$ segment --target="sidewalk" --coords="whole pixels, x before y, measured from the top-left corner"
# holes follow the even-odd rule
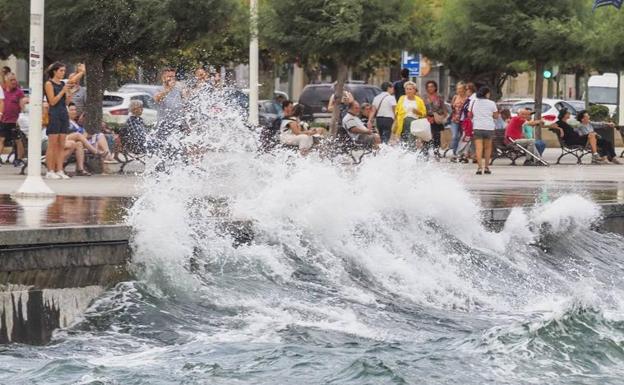
[[[114,174],[106,175],[94,175],[87,177],[75,177],[68,180],[44,180],[57,195],[105,197],[110,196],[127,197],[136,195],[138,191],[137,183],[141,177],[136,173],[140,171],[137,165],[131,164],[126,167],[127,174],[118,174],[119,165],[112,164],[109,169]],[[0,195],[13,193],[20,187],[26,176],[18,175],[22,167],[15,167],[11,164],[4,163],[0,167]],[[69,175],[73,175],[75,165],[71,164],[65,169]]]
[[[585,164],[580,166],[575,163],[576,159],[572,157],[564,158],[561,165],[554,164],[560,153],[559,149],[551,148],[546,150],[544,157],[551,165],[550,167],[534,167],[510,166],[510,161],[506,159],[498,159],[491,168],[493,175],[475,175],[476,165],[470,164],[452,164],[447,157],[438,163],[440,167],[459,178],[469,189],[480,193],[491,194],[501,192],[518,192],[529,193],[546,185],[553,189],[562,188],[581,191],[606,191],[624,201],[624,165],[591,165],[589,155],[583,159]],[[128,174],[95,175],[88,177],[76,177],[69,180],[45,180],[58,195],[81,196],[132,196],[137,194],[141,176],[134,173],[140,171],[140,166],[132,164],[127,167]],[[20,169],[4,163],[0,168],[0,194],[10,194],[17,190],[25,177],[18,174]],[[112,164],[111,171],[116,172],[120,167]],[[73,164],[67,169],[70,174],[73,170]],[[616,153],[621,153],[621,147]]]

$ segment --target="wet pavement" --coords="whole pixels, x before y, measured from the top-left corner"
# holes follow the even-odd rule
[[[110,225],[123,223],[126,212],[132,205],[135,198],[126,196],[122,197],[108,196],[72,196],[62,195],[46,200],[17,200],[8,195],[0,195],[0,228],[19,228],[100,225]],[[606,182],[536,181],[519,180],[515,181],[507,181],[503,184],[495,183],[467,183],[468,187],[480,201],[484,209],[498,208],[525,207],[548,202],[570,193],[578,194],[601,204],[624,203],[624,182]]]
[[[567,163],[554,166],[560,149],[546,149],[545,158],[554,165],[548,167],[532,167],[510,166],[508,160],[497,160],[492,167],[493,175],[475,176],[475,165],[450,164],[447,158],[438,164],[446,173],[454,176],[480,200],[484,209],[529,206],[550,201],[569,193],[579,194],[600,204],[624,203],[624,165],[579,165]],[[28,200],[18,202],[8,195],[17,190],[23,181],[23,176],[17,175],[17,170],[6,165],[0,168],[0,228],[106,225],[123,223],[125,213],[141,190],[141,177],[135,173],[141,170],[129,168],[130,174],[121,175],[116,174],[77,178],[65,181],[45,181],[58,194],[56,198],[45,200]],[[616,149],[619,154],[623,149]]]
[[[97,225],[109,225],[123,223],[127,210],[132,204],[135,198],[127,197],[94,197],[72,196],[59,196],[46,200],[45,199],[18,201],[7,195],[0,195],[0,228],[20,228]]]
[[[522,206],[532,206],[536,204],[550,202],[564,195],[571,194],[577,194],[600,204],[613,204],[615,203],[624,204],[624,182],[602,182],[598,183],[584,182],[570,182],[568,181],[559,183],[555,182],[537,184],[533,184],[529,181],[518,181],[518,184],[506,183],[505,187],[484,185],[476,186],[470,190],[479,198],[484,208],[506,208]]]

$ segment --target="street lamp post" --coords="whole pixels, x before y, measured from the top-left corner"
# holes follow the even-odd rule
[[[617,121],[618,126],[624,126],[624,71],[619,71],[618,75],[618,105],[617,109],[618,123]]]
[[[40,161],[41,153],[42,119],[43,84],[43,52],[44,30],[44,0],[31,0],[30,29],[29,82],[30,93],[29,98],[29,118],[28,151],[28,171],[27,176],[20,188],[13,195],[17,197],[50,197],[55,195],[53,191],[46,185],[41,176],[41,165]]]
[[[259,125],[258,106],[258,101],[259,67],[258,26],[258,15],[257,0],[250,0],[250,49],[249,66],[250,70],[249,77],[249,123],[255,126]]]

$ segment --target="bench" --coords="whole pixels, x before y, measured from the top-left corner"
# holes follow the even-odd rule
[[[148,152],[146,147],[145,138],[134,138],[129,131],[127,125],[123,125],[117,132],[118,136],[118,141],[115,141],[114,146],[111,150],[114,158],[121,166],[118,172],[119,174],[123,174],[126,166],[134,162],[138,162],[145,166]]]
[[[516,162],[519,158],[526,157],[526,153],[514,145],[505,143],[505,130],[495,130],[493,139],[493,143],[492,158],[489,165],[492,165],[496,159],[507,159],[511,160],[511,165],[516,165]]]
[[[568,155],[574,156],[577,160],[577,164],[582,164],[582,159],[587,155],[591,155],[592,152],[588,145],[567,145],[560,136],[557,130],[550,129],[548,130],[556,134],[561,150],[561,154],[558,158],[556,164],[560,164],[562,158]]]
[[[130,151],[122,144],[118,150],[114,152],[114,158],[121,166],[118,173],[123,175],[125,167],[129,164],[133,162],[139,162],[145,167],[146,163],[145,159],[147,155],[146,153],[141,154],[137,154]]]
[[[333,148],[335,148],[338,154],[345,155],[351,159],[355,165],[359,165],[362,161],[365,156],[373,153],[373,149],[364,145],[356,143],[347,132],[344,128],[340,127],[338,130],[336,137],[331,144]]]
[[[624,126],[620,126],[619,129],[620,134],[624,142]],[[624,149],[620,155],[621,158],[624,158]]]
[[[21,167],[19,175],[26,175],[26,171],[28,167],[28,158],[24,158],[23,161],[22,167]],[[63,164],[63,169],[65,169],[68,165],[72,163],[76,163],[76,159],[74,154],[72,154]],[[46,157],[47,156],[43,155],[40,158],[40,160],[42,167],[47,169]]]

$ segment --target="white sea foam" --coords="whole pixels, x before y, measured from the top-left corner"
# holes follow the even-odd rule
[[[199,127],[191,137],[198,147],[208,147],[217,140],[214,151],[185,163],[179,163],[166,174],[147,172],[142,195],[128,217],[136,232],[134,239],[135,261],[158,273],[152,276],[162,285],[164,278],[178,287],[201,291],[223,306],[240,306],[248,310],[244,317],[255,337],[289,324],[311,325],[373,336],[380,332],[371,328],[342,302],[347,299],[373,306],[381,295],[398,296],[425,306],[470,310],[480,307],[508,308],[516,305],[496,291],[507,290],[505,277],[499,277],[499,283],[485,282],[477,275],[480,270],[495,276],[495,269],[512,269],[526,275],[530,283],[535,265],[524,250],[539,239],[543,231],[564,233],[572,228],[587,229],[600,214],[599,206],[577,195],[566,196],[531,210],[513,209],[504,228],[498,233],[487,230],[481,222],[481,208],[474,196],[454,177],[435,164],[397,149],[386,148],[375,157],[369,155],[360,167],[343,167],[313,154],[304,159],[288,151],[265,155],[250,154],[252,132],[242,124],[239,112],[225,108],[218,118],[207,116]],[[229,216],[253,222],[254,240],[250,245],[232,246],[232,239],[210,218],[215,207],[208,198],[225,198]],[[293,293],[312,283],[297,278],[302,270],[341,298],[341,304],[328,302],[316,307],[313,299]],[[266,279],[278,285],[294,285],[292,298],[287,290],[278,294],[287,297],[273,302],[259,298],[250,299],[245,284]],[[229,276],[241,282],[240,288],[210,287],[219,277]],[[498,259],[498,263],[478,270],[471,265],[483,258]],[[201,266],[198,274],[188,273],[191,257]],[[517,250],[518,254],[511,259],[510,250]]]

